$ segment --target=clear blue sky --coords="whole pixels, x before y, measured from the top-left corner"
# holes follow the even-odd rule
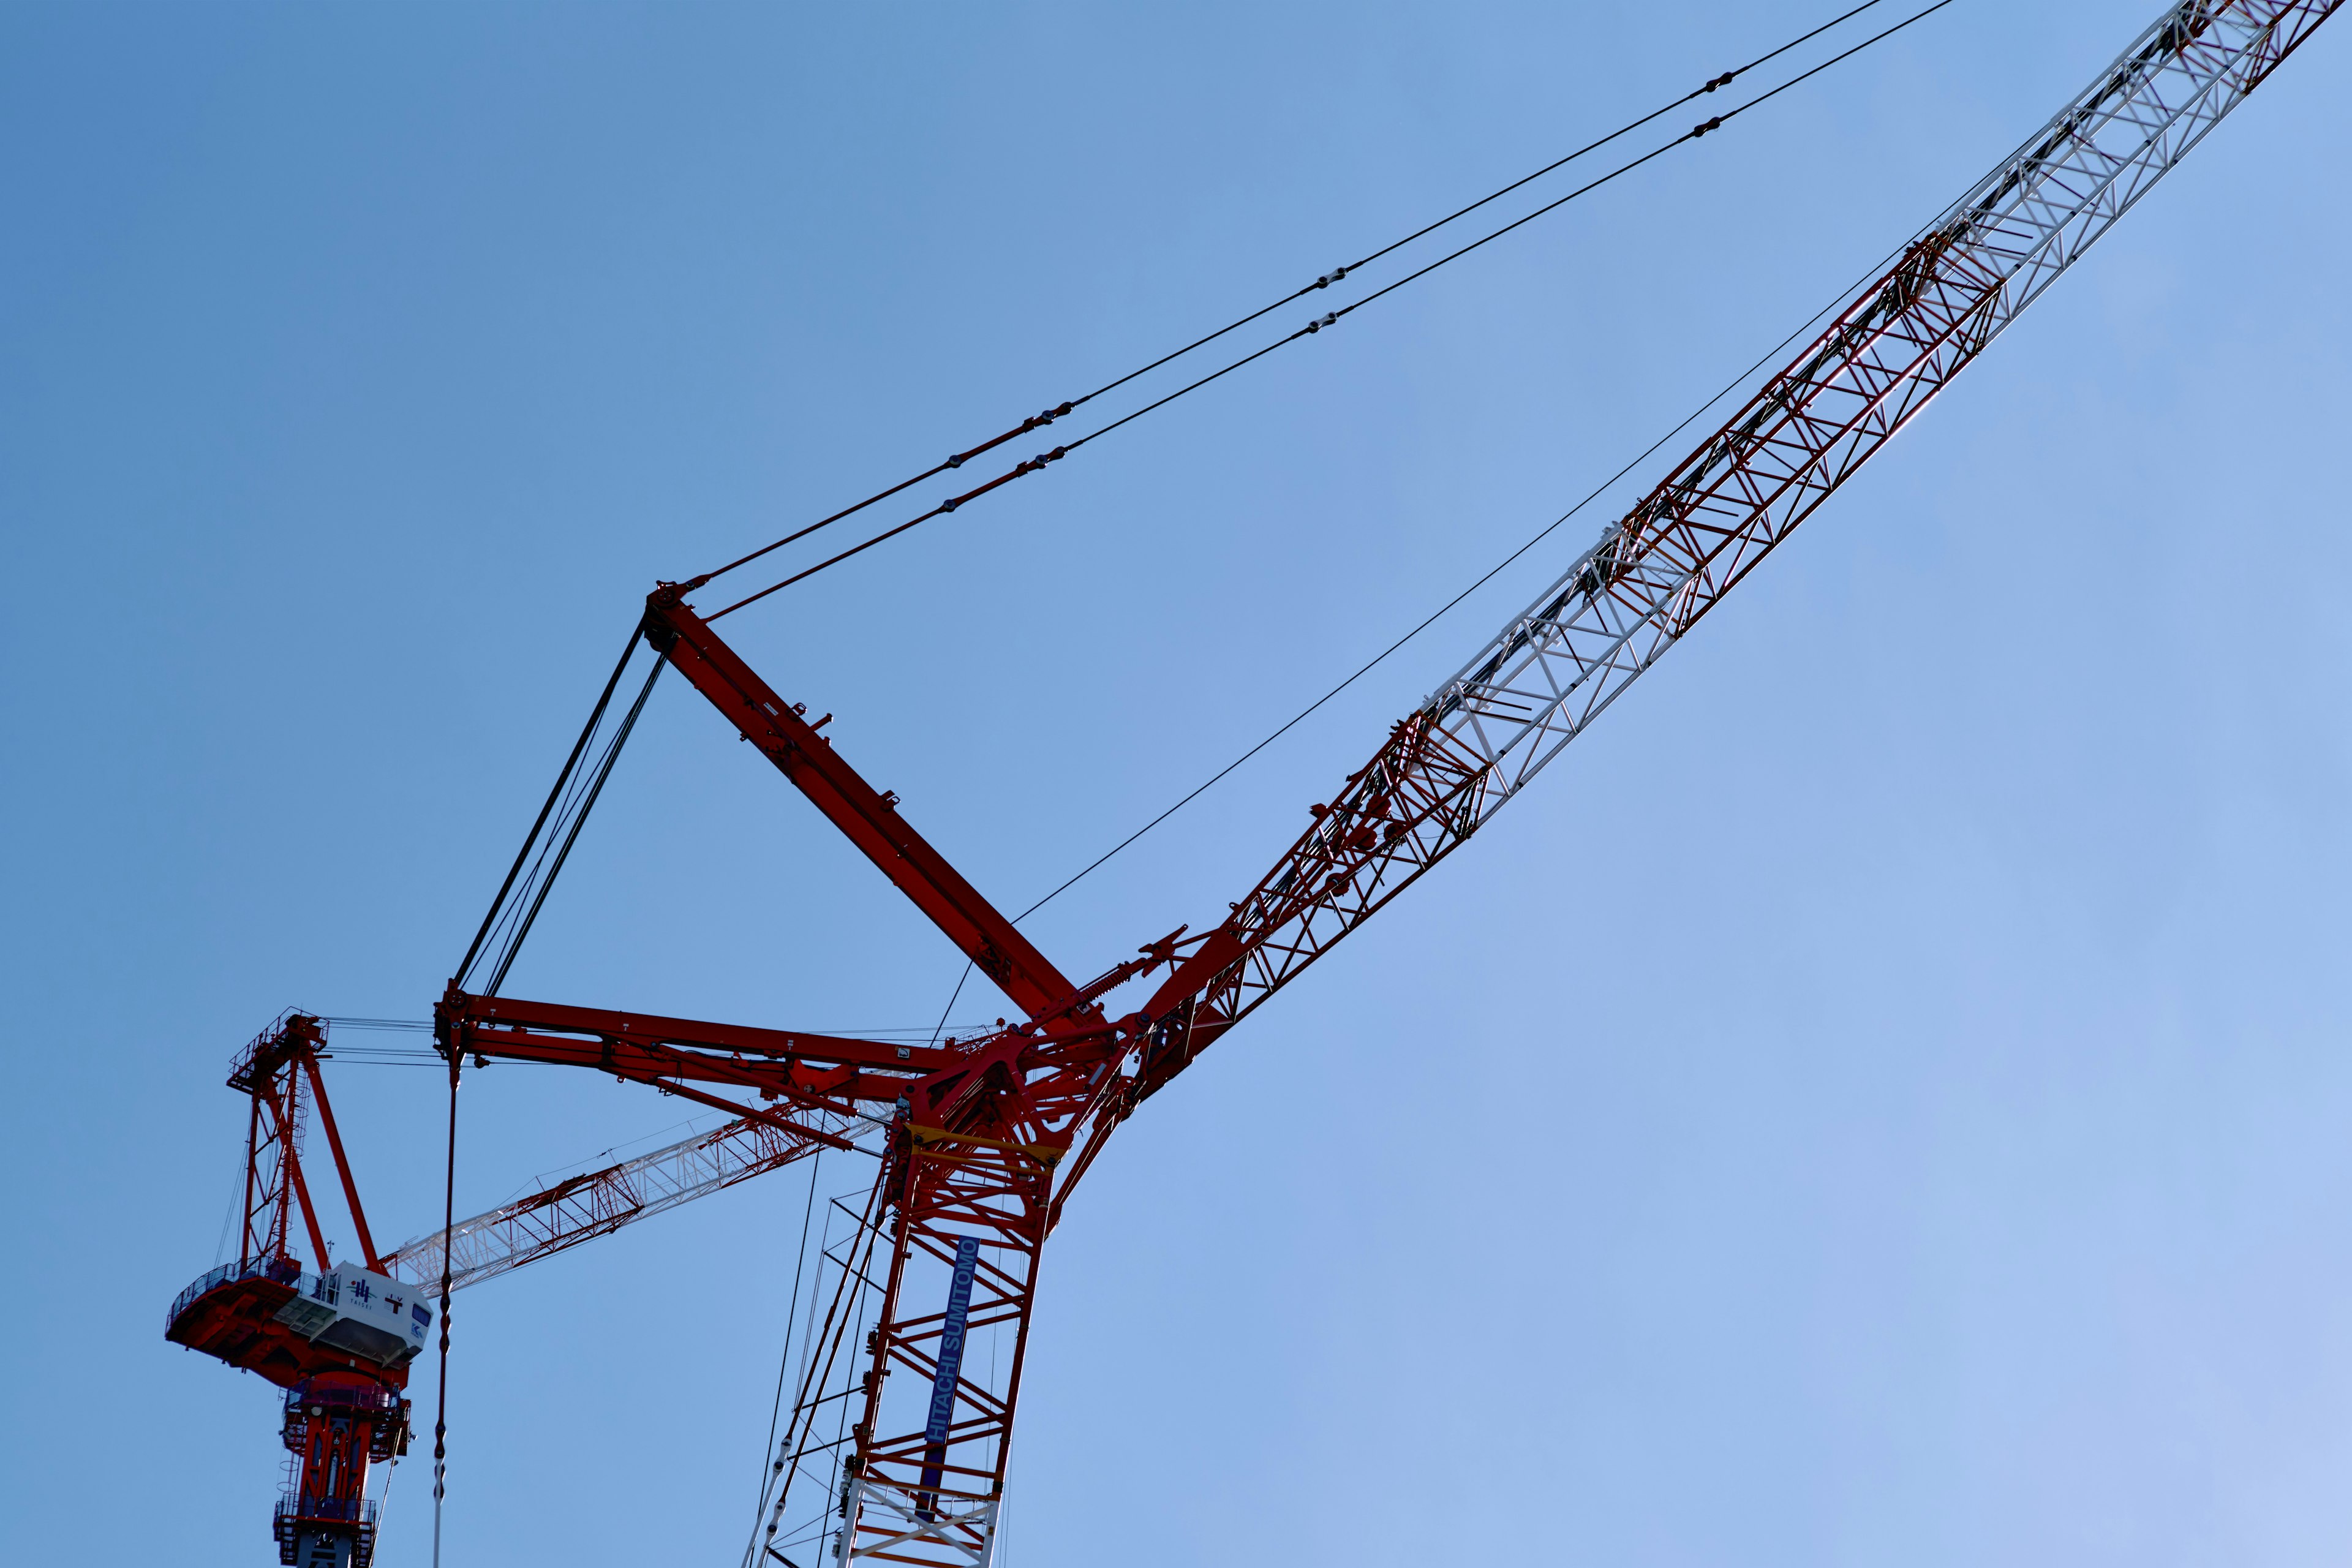
[[[1124,1129],[1049,1249],[1010,1500],[1006,1567],[1506,1562],[1770,1568],[2338,1565],[2352,1556],[2352,1100],[2345,499],[2352,21],[2336,21],[1488,832],[1225,1042]],[[5,549],[8,1089],[0,1558],[262,1563],[279,1463],[269,1391],[160,1340],[164,1304],[214,1258],[242,1129],[226,1061],[278,1009],[424,1017],[653,579],[697,572],[1249,308],[1832,13],[1832,2],[1123,6],[13,4],[0,29],[0,549]],[[742,647],[993,898],[1024,907],[1389,641],[1688,412],[2018,142],[2150,18],[2157,0],[1964,0],[1887,47],[1186,405],[729,625]],[[461,1295],[453,1385],[452,1563],[732,1563],[749,1521],[803,1186],[779,1176]],[[661,690],[509,989],[519,994],[807,1028],[929,1023],[960,961],[677,684]],[[1239,895],[1397,718],[1598,528],[1596,515],[1033,923],[1065,968],[1085,972]],[[680,1106],[594,1079],[507,1068],[468,1085],[461,1208],[678,1121]],[[441,1195],[433,1073],[341,1062],[330,1071],[381,1237],[426,1229]],[[425,1560],[424,1453],[398,1472],[382,1563]]]

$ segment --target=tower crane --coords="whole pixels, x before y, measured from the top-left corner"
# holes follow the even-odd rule
[[[281,1436],[289,1454],[289,1483],[272,1517],[282,1563],[309,1568],[363,1568],[373,1553],[377,1506],[364,1496],[370,1466],[407,1452],[411,1404],[404,1395],[409,1364],[425,1347],[434,1316],[420,1285],[394,1279],[374,1247],[319,1068],[327,1037],[319,1017],[289,1012],[254,1039],[236,1058],[227,1084],[250,1097],[238,1258],[205,1274],[180,1293],[166,1314],[166,1339],[258,1373],[284,1391]],[[312,1106],[324,1131],[360,1247],[361,1261],[334,1264],[302,1165],[302,1149]],[[319,1269],[306,1272],[293,1256],[289,1233],[298,1208]]]
[[[1279,989],[1474,835],[1896,433],[2336,10],[2343,0],[2178,0],[2023,144],[1959,197],[1832,316],[1828,325],[1391,731],[1227,913],[1148,941],[1093,978],[1074,981],[954,868],[806,715],[733,650],[688,597],[706,579],[660,584],[481,932],[434,1010],[435,1039],[454,1080],[468,1058],[573,1065],[650,1086],[728,1114],[719,1130],[567,1182],[377,1256],[318,1078],[319,1020],[290,1015],[247,1049],[230,1082],[253,1099],[245,1240],[238,1261],[201,1279],[173,1306],[167,1334],[288,1387],[286,1436],[300,1474],[277,1515],[283,1563],[365,1568],[373,1528],[362,1502],[366,1466],[406,1443],[405,1370],[433,1318],[425,1296],[482,1279],[824,1149],[874,1154],[877,1172],[853,1236],[812,1303],[800,1373],[747,1562],[985,1568],[995,1543],[1040,1255],[1071,1195],[1118,1126]],[[998,988],[1014,1016],[970,1038],[916,1045],[669,1017],[500,995],[506,968],[653,681],[666,668],[680,674]],[[298,1159],[306,1085],[331,1143],[366,1265],[329,1263]],[[614,721],[616,684],[641,648],[651,652],[645,691]],[[321,1264],[314,1275],[292,1261],[288,1231],[299,1206]],[[1010,1342],[1010,1355],[982,1373],[966,1348],[983,1331]],[[849,1412],[845,1433],[824,1442],[816,1417],[828,1407]]]

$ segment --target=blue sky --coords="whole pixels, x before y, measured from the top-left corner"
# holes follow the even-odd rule
[[[2352,43],[2323,33],[1509,812],[1126,1125],[1047,1252],[1003,1563],[1733,1564],[2340,1564],[2352,1551],[2352,1077],[2344,984],[2352,650],[2337,454],[2352,397],[2343,272]],[[31,1563],[133,1542],[195,1564],[262,1563],[280,1458],[268,1390],[160,1340],[163,1307],[213,1259],[243,1127],[226,1062],[278,1010],[424,1017],[653,580],[699,571],[1227,320],[1829,16],[1828,4],[1087,6],[14,5],[0,20],[0,540],[8,579],[5,956],[14,1006],[0,1546]],[[1024,907],[1297,710],[1643,448],[2013,146],[2150,18],[2153,0],[1964,0],[1896,41],[1320,337],[728,625],[738,644],[1000,905]],[[749,1523],[802,1199],[782,1175],[461,1295],[452,1389],[452,1561],[732,1562]],[[812,1029],[929,1024],[961,960],[677,682],[660,690],[509,989],[518,994]],[[1030,926],[1066,969],[1087,972],[1240,894],[1402,714],[1600,528],[1580,522]],[[600,1080],[503,1068],[468,1084],[457,1201],[476,1207],[678,1121],[680,1106]],[[380,1237],[426,1229],[441,1197],[434,1074],[342,1061],[331,1078]],[[382,1563],[425,1560],[423,1454],[397,1472]]]

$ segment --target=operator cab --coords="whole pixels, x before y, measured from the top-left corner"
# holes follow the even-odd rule
[[[166,1338],[259,1374],[286,1388],[317,1373],[347,1367],[401,1372],[424,1349],[433,1318],[424,1288],[345,1262],[320,1275],[304,1273],[291,1258],[278,1258],[224,1266],[204,1276],[181,1293],[167,1317]]]

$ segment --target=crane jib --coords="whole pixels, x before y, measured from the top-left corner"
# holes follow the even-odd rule
[[[1512,797],[1884,445],[2334,12],[2342,0],[2188,0],[2169,9],[2057,115],[1930,224],[1811,342],[1421,706],[1238,906],[1230,922],[1237,956],[1201,990],[1192,1036],[1146,1088],[1157,1086],[1465,838]]]

